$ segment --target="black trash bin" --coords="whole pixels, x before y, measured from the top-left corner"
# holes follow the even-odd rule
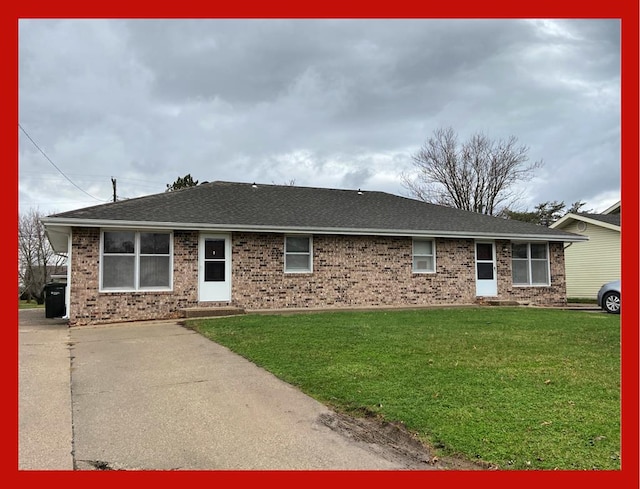
[[[65,316],[66,312],[66,296],[65,291],[66,287],[66,283],[49,283],[44,286],[45,304],[45,318],[57,318]]]

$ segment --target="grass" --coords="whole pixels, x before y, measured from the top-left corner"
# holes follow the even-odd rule
[[[36,301],[33,301],[19,300],[19,309],[45,308],[44,302],[43,304],[39,304],[38,305]]]
[[[353,414],[372,411],[388,420],[399,421],[434,448],[440,456],[457,455],[494,464],[503,469],[620,469],[620,317],[601,313],[519,308],[465,308],[412,311],[344,312],[288,315],[256,315],[189,321],[189,326],[268,370],[334,409]]]
[[[590,304],[597,305],[597,299],[585,298],[568,298],[567,301],[568,304],[576,303],[585,304]]]

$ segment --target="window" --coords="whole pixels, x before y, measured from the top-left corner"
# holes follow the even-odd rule
[[[163,232],[105,231],[102,236],[101,273],[101,290],[166,290],[171,288],[172,258],[171,233]]]
[[[413,239],[413,262],[412,271],[415,273],[435,273],[435,244],[434,240],[423,240]]]
[[[312,238],[309,236],[285,236],[285,272],[290,273],[297,273],[312,272]]]
[[[479,280],[494,280],[494,269],[496,265],[494,257],[494,244],[485,242],[476,242],[476,278]]]
[[[226,260],[225,257],[225,239],[210,239],[206,238],[204,242],[205,249],[204,252],[204,282],[225,282],[225,277]]]
[[[549,270],[548,247],[547,243],[512,243],[512,277],[514,285],[549,285]]]

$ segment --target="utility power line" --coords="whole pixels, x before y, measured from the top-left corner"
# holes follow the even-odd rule
[[[105,200],[96,197],[90,194],[80,187],[75,183],[56,165],[38,145],[21,125],[19,122],[18,124],[19,127],[26,136],[39,151],[51,164],[59,173],[75,187],[82,192],[92,198],[100,202],[105,202]]]

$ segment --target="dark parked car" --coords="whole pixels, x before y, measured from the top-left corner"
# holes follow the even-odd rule
[[[619,314],[621,305],[621,280],[617,280],[611,282],[605,283],[598,292],[597,299],[598,306],[608,313]]]

